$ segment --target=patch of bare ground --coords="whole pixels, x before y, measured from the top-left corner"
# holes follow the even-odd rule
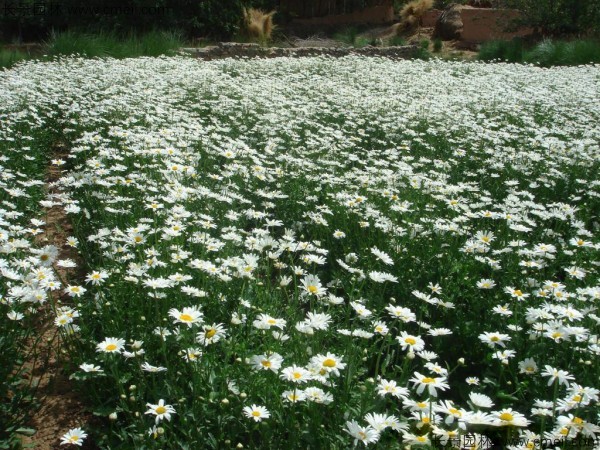
[[[92,417],[78,397],[69,378],[63,367],[69,355],[64,350],[61,336],[54,322],[55,316],[54,311],[56,307],[73,304],[72,300],[59,289],[51,293],[51,298],[41,307],[37,332],[38,336],[32,344],[38,348],[31,348],[32,357],[26,363],[28,375],[33,386],[37,385],[36,394],[37,409],[31,412],[29,427],[35,430],[34,435],[21,438],[23,447],[44,450],[64,448],[60,446],[60,437],[71,428],[82,427],[91,421]],[[82,275],[79,271],[82,266],[80,257],[75,249],[65,245],[72,232],[72,226],[62,207],[58,204],[45,210],[46,214],[44,232],[35,237],[37,246],[54,245],[58,250],[56,261],[70,259],[77,264],[75,268],[67,268],[54,264],[53,268],[65,286],[70,282],[77,284],[75,280],[81,279]],[[55,184],[61,175],[59,165],[51,164],[47,167],[46,184],[48,198],[60,198],[60,192]],[[57,145],[53,156],[57,159],[66,158],[68,151],[64,146]],[[97,448],[88,440],[82,448],[90,450]]]

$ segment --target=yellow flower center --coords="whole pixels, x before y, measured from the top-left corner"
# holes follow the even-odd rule
[[[579,395],[577,394],[573,396],[572,400],[575,402],[580,402],[582,399],[583,398]]]
[[[318,292],[318,288],[316,286],[312,285],[311,285],[307,287],[307,290],[312,294],[316,294]]]
[[[552,338],[555,339],[562,337],[562,333],[560,332],[555,332],[553,333],[552,334]]]
[[[105,348],[106,351],[115,351],[117,349],[117,345],[115,344],[108,344]]]
[[[430,423],[430,419],[427,417],[423,417],[422,420],[422,422],[426,424]]]
[[[193,317],[191,315],[187,314],[181,314],[180,316],[180,320],[184,322],[191,322],[193,321]]]
[[[276,324],[276,320],[274,319],[268,319],[267,322],[269,325],[274,325]]]
[[[416,343],[416,339],[415,339],[411,337],[406,337],[404,341],[408,344],[411,345],[415,345]]]
[[[517,290],[514,291],[514,294],[517,296],[521,296],[523,295],[522,291],[517,289]]]
[[[260,417],[260,415],[261,415],[259,411],[255,410],[256,411],[252,411],[252,413],[251,413],[253,417]]]
[[[158,406],[155,411],[158,415],[166,413],[167,410],[166,409],[164,406]]]
[[[422,383],[428,384],[436,382],[434,378],[426,377],[422,379]]]
[[[451,414],[459,416],[459,417],[462,416],[462,413],[458,410],[455,408],[449,408],[449,411]]]
[[[574,423],[578,425],[579,425],[583,424],[584,420],[578,417],[574,417],[573,422]]]
[[[567,428],[562,428],[559,432],[559,434],[563,435],[567,435],[569,433],[569,429]]]
[[[323,361],[323,366],[326,367],[332,368],[336,366],[336,363],[334,359],[329,358]]]
[[[294,379],[298,379],[302,378],[302,374],[299,372],[294,372],[293,375]]]
[[[217,330],[213,328],[211,328],[205,332],[205,337],[209,339],[213,337],[217,332]]]
[[[426,408],[427,406],[427,404],[423,402],[420,402],[416,404],[419,408]]]
[[[265,367],[269,368],[273,365],[272,364],[269,360],[262,360],[261,363],[262,366]]]
[[[424,436],[420,436],[416,437],[416,440],[420,442],[426,442],[427,440],[428,439]]]
[[[71,436],[70,439],[71,441],[75,442],[79,440],[79,436],[75,435],[73,436]]]
[[[142,241],[142,237],[140,236],[136,236],[134,239],[136,243],[140,243]]]
[[[500,420],[505,421],[510,421],[514,420],[514,416],[511,414],[507,412],[503,413],[499,416]]]
[[[498,336],[493,336],[489,339],[493,342],[496,342],[500,340]]]

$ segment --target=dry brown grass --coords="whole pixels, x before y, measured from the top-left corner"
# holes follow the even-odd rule
[[[275,27],[273,23],[273,17],[275,11],[268,12],[268,13],[262,10],[253,8],[244,9],[244,16],[247,34],[250,38],[262,42],[266,42],[270,40],[273,31]]]
[[[413,0],[404,6],[400,12],[401,22],[398,31],[401,31],[414,28],[419,25],[424,14],[433,7],[434,0]]]

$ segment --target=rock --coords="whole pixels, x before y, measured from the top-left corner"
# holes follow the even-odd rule
[[[433,35],[434,38],[438,38],[444,40],[460,40],[463,29],[463,24],[461,15],[461,11],[466,7],[464,5],[456,4],[451,4],[440,15],[436,22]]]

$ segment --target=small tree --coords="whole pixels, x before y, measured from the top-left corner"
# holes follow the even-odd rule
[[[571,35],[582,35],[597,34],[600,30],[600,2],[596,0],[506,0],[507,6],[520,10],[523,14],[523,24],[530,26],[544,36]]]

